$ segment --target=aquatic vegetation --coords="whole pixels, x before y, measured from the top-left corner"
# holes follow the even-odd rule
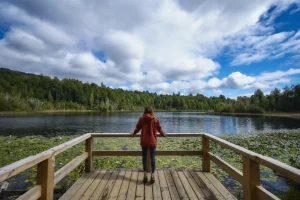
[[[268,133],[254,133],[247,135],[226,135],[220,136],[224,139],[253,151],[273,158],[293,166],[300,169],[300,156],[299,152],[300,146],[300,130],[286,131]],[[1,154],[0,167],[45,150],[65,142],[78,136],[63,136],[48,138],[40,136],[12,137],[0,136],[0,150]],[[292,199],[292,196],[299,195],[299,185],[287,180],[279,174],[268,168],[261,166],[261,176],[262,184],[269,190],[278,195],[283,199]],[[94,157],[93,161],[95,169],[130,168],[142,168],[141,157],[123,156],[125,157]],[[139,142],[139,138],[95,138],[94,149],[99,150],[140,150]],[[201,138],[159,138],[157,150],[201,150]],[[157,168],[201,168],[201,158],[196,158],[193,156],[169,156],[159,157],[156,158]],[[242,172],[242,161],[240,156],[227,149],[225,149],[211,141],[211,152],[224,160]],[[212,173],[233,193],[237,196],[241,196],[241,186],[238,182],[234,180],[216,165],[212,164]],[[77,156],[84,152],[84,142],[62,153],[57,156],[55,161],[57,170]],[[20,187],[30,188],[35,183],[36,167],[33,167],[15,178],[10,179],[12,185],[17,182],[18,177],[22,177],[24,184],[17,184]],[[84,169],[84,162],[69,175],[68,178],[63,180],[56,188],[64,188],[68,181],[73,182],[79,178]]]

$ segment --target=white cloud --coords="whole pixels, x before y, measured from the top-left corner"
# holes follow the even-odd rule
[[[127,0],[119,1],[60,1],[56,0],[46,1],[13,1],[3,0],[0,4],[0,24],[9,25],[8,30],[0,41],[0,66],[22,71],[38,73],[53,76],[75,78],[85,81],[105,84],[114,87],[121,87],[125,89],[155,91],[159,93],[171,93],[180,91],[186,94],[202,92],[206,89],[214,89],[218,93],[220,88],[251,88],[275,84],[276,80],[263,80],[264,74],[259,77],[248,76],[239,72],[235,72],[220,80],[217,76],[221,68],[220,64],[214,59],[226,45],[230,46],[230,54],[234,55],[233,65],[247,64],[265,59],[270,56],[275,57],[300,50],[299,33],[287,32],[273,34],[272,26],[257,23],[261,16],[274,4],[278,5],[272,16],[268,16],[271,23],[273,17],[278,15],[290,5],[293,1],[283,1],[267,0],[262,2],[258,0],[250,1],[245,0],[228,2],[215,0],[209,1],[156,0],[152,1]],[[285,82],[289,81],[288,76],[299,72],[292,71],[288,74],[284,74]],[[279,44],[278,50],[270,51],[273,44]],[[103,54],[103,58],[97,57],[99,52]]]

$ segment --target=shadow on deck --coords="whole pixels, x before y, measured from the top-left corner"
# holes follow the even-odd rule
[[[114,199],[118,200],[149,199],[153,199],[157,200],[162,199],[207,199],[211,200],[218,199],[237,199],[210,173],[205,173],[198,170],[176,169],[160,169],[155,172],[155,183],[153,184],[148,183],[144,185],[142,181],[144,175],[143,171],[128,169],[116,169],[114,170],[106,170],[96,171],[88,173],[84,173],[81,178],[77,180],[69,190],[60,198],[61,200],[76,199]]]

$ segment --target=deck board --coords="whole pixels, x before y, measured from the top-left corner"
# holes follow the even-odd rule
[[[172,169],[160,169],[154,174],[155,178],[155,184],[146,183],[148,184],[143,184],[142,180],[144,175],[143,171],[128,169],[116,169],[114,170],[101,170],[83,174],[81,178],[76,181],[73,185],[60,199],[64,200],[75,199],[102,199],[125,200],[136,200],[141,199],[150,200],[181,199],[179,200],[198,199],[204,199],[213,200],[226,199],[230,200],[237,199],[210,173],[204,173],[198,170],[192,170],[182,169],[178,170]]]

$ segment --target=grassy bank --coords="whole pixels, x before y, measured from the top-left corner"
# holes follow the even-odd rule
[[[220,136],[224,139],[253,151],[273,158],[293,166],[300,169],[300,157],[299,153],[300,145],[300,130],[269,133],[259,133],[248,135],[238,135]],[[7,165],[18,160],[50,148],[76,137],[77,136],[69,136],[46,138],[39,136],[30,136],[21,138],[0,136],[0,152],[2,153],[0,163],[0,167]],[[283,177],[267,168],[261,167],[262,182],[265,187],[270,190],[283,199],[295,199],[295,197],[300,196],[299,186],[292,182],[288,181]],[[139,138],[98,138],[95,142],[95,149],[104,150],[140,150]],[[141,157],[95,157],[94,162],[95,168],[103,168],[107,169],[116,168],[142,168]],[[200,150],[200,146],[201,142],[199,138],[159,138],[159,142],[157,150]],[[177,157],[171,156],[169,157],[157,157],[157,168],[200,168],[201,164],[201,159],[195,159],[195,157]],[[242,164],[241,157],[213,143],[211,145],[211,151],[239,170],[242,171]],[[212,173],[233,193],[237,196],[241,196],[241,186],[224,172],[214,165],[212,165]],[[84,145],[80,144],[60,154],[56,158],[56,170],[57,170],[78,155],[84,151]],[[23,178],[10,180],[12,185],[22,185],[28,188],[35,183],[36,168],[34,167],[23,173]],[[74,182],[80,175],[84,169],[82,164],[70,174],[68,180],[63,180],[61,184],[56,187],[63,189],[68,181]]]

